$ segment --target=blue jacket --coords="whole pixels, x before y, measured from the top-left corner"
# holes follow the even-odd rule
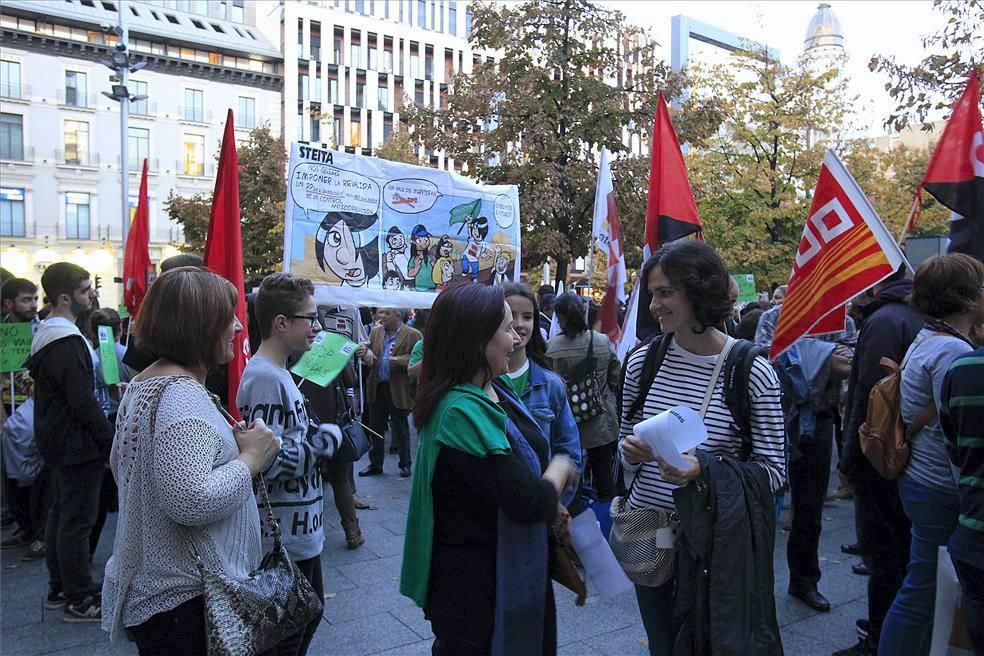
[[[521,399],[549,441],[551,457],[559,453],[565,454],[576,463],[578,471],[582,471],[581,445],[579,431],[568,402],[565,383],[558,375],[542,367],[531,359],[529,363],[530,369],[527,385],[522,394]]]

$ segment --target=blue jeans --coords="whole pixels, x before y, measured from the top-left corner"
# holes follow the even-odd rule
[[[926,656],[929,652],[933,626],[936,586],[938,547],[946,545],[957,524],[958,516],[958,496],[930,488],[904,475],[899,480],[899,491],[904,510],[911,523],[911,536],[910,557],[905,578],[889,610],[882,626],[878,654],[894,656]]]
[[[640,612],[647,635],[650,656],[671,656],[673,649],[676,634],[672,617],[674,605],[674,582],[672,579],[660,587],[635,586]]]

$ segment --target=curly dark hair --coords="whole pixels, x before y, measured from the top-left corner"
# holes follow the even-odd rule
[[[713,248],[702,241],[687,239],[665,244],[645,262],[642,272],[644,284],[642,288],[646,307],[651,307],[652,297],[648,290],[649,275],[658,266],[674,287],[684,293],[692,308],[695,319],[701,328],[694,332],[703,333],[707,328],[719,325],[732,311],[730,292],[731,281],[727,267]]]

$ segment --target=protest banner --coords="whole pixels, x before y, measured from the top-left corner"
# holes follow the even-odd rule
[[[104,381],[107,385],[114,385],[120,382],[119,370],[116,356],[114,335],[111,327],[100,325],[97,330],[98,334],[99,349],[99,353]]]
[[[469,278],[485,285],[519,280],[521,256],[518,187],[482,185],[452,172],[344,153],[315,146],[295,143],[291,148],[287,182],[284,254],[284,270],[313,280],[318,303],[346,303],[376,306],[429,307],[438,293],[453,281]]]
[[[740,304],[744,304],[756,301],[757,297],[754,274],[734,274],[730,276],[738,286],[739,294],[737,299]]]
[[[0,373],[23,371],[25,362],[29,356],[34,332],[34,324],[29,322],[21,323],[6,323],[0,324]]]
[[[294,374],[304,379],[312,382],[322,387],[326,387],[335,379],[344,368],[355,352],[357,345],[341,335],[327,331],[323,331],[316,336],[312,346],[290,370]]]

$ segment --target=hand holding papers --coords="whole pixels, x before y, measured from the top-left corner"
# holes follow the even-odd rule
[[[572,519],[569,528],[572,546],[580,559],[590,583],[604,599],[609,599],[624,591],[632,589],[633,585],[616,559],[608,542],[602,534],[594,513],[589,508]]]
[[[648,444],[656,455],[673,468],[686,471],[692,469],[692,463],[681,455],[707,440],[707,430],[698,412],[686,406],[676,406],[641,422],[633,428],[634,435]]]

